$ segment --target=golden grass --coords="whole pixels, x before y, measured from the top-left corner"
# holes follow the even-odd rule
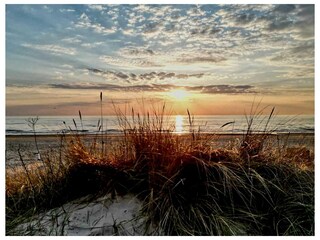
[[[277,147],[269,142],[270,132],[267,127],[272,115],[272,111],[263,128],[264,132],[258,135],[251,132],[254,122],[252,118],[248,118],[248,131],[240,142],[224,148],[214,148],[212,143],[215,137],[192,131],[189,136],[179,136],[173,133],[173,128],[166,123],[165,105],[160,111],[146,112],[142,115],[133,111],[130,118],[117,109],[119,124],[123,129],[123,138],[111,148],[103,141],[93,140],[91,144],[86,144],[80,134],[76,136],[68,143],[62,158],[56,161],[51,157],[39,164],[7,171],[6,182],[7,209],[10,209],[8,221],[14,222],[21,213],[35,206],[41,210],[50,201],[55,201],[67,192],[66,201],[84,194],[96,194],[107,192],[118,194],[135,193],[144,203],[144,214],[148,215],[150,222],[167,235],[314,235],[314,155],[312,151],[303,146],[291,147]],[[190,127],[193,123],[193,119],[188,111]],[[14,228],[9,224],[9,232]],[[46,195],[48,191],[52,192],[50,196]]]

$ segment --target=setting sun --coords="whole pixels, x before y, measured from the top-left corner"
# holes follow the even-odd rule
[[[181,89],[175,89],[177,90],[173,90],[168,93],[168,95],[176,100],[180,100],[181,101],[186,99],[186,98],[191,94],[186,91]]]

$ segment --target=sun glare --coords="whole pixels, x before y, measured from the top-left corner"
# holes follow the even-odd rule
[[[183,116],[179,115],[176,115],[175,120],[175,130],[177,133],[181,133],[183,130]]]
[[[176,100],[180,100],[180,101],[184,100],[190,95],[187,91],[180,89],[175,89],[177,90],[173,90],[168,93],[168,95]]]

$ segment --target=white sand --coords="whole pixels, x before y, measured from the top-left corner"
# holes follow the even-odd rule
[[[86,204],[82,203],[80,204],[75,202],[66,204],[63,206],[38,215],[31,221],[20,225],[15,229],[19,235],[41,235],[50,236],[54,235],[73,236],[126,235],[134,235],[138,236],[145,235],[160,235],[151,227],[148,228],[146,223],[147,219],[141,215],[142,202],[132,195],[127,195],[123,197],[116,197],[113,201],[110,195],[108,195]]]

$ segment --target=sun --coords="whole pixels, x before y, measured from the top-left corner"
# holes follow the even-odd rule
[[[168,95],[176,100],[177,100],[181,101],[186,99],[190,94],[186,91],[182,89],[175,89],[177,90],[173,90],[168,93]]]

